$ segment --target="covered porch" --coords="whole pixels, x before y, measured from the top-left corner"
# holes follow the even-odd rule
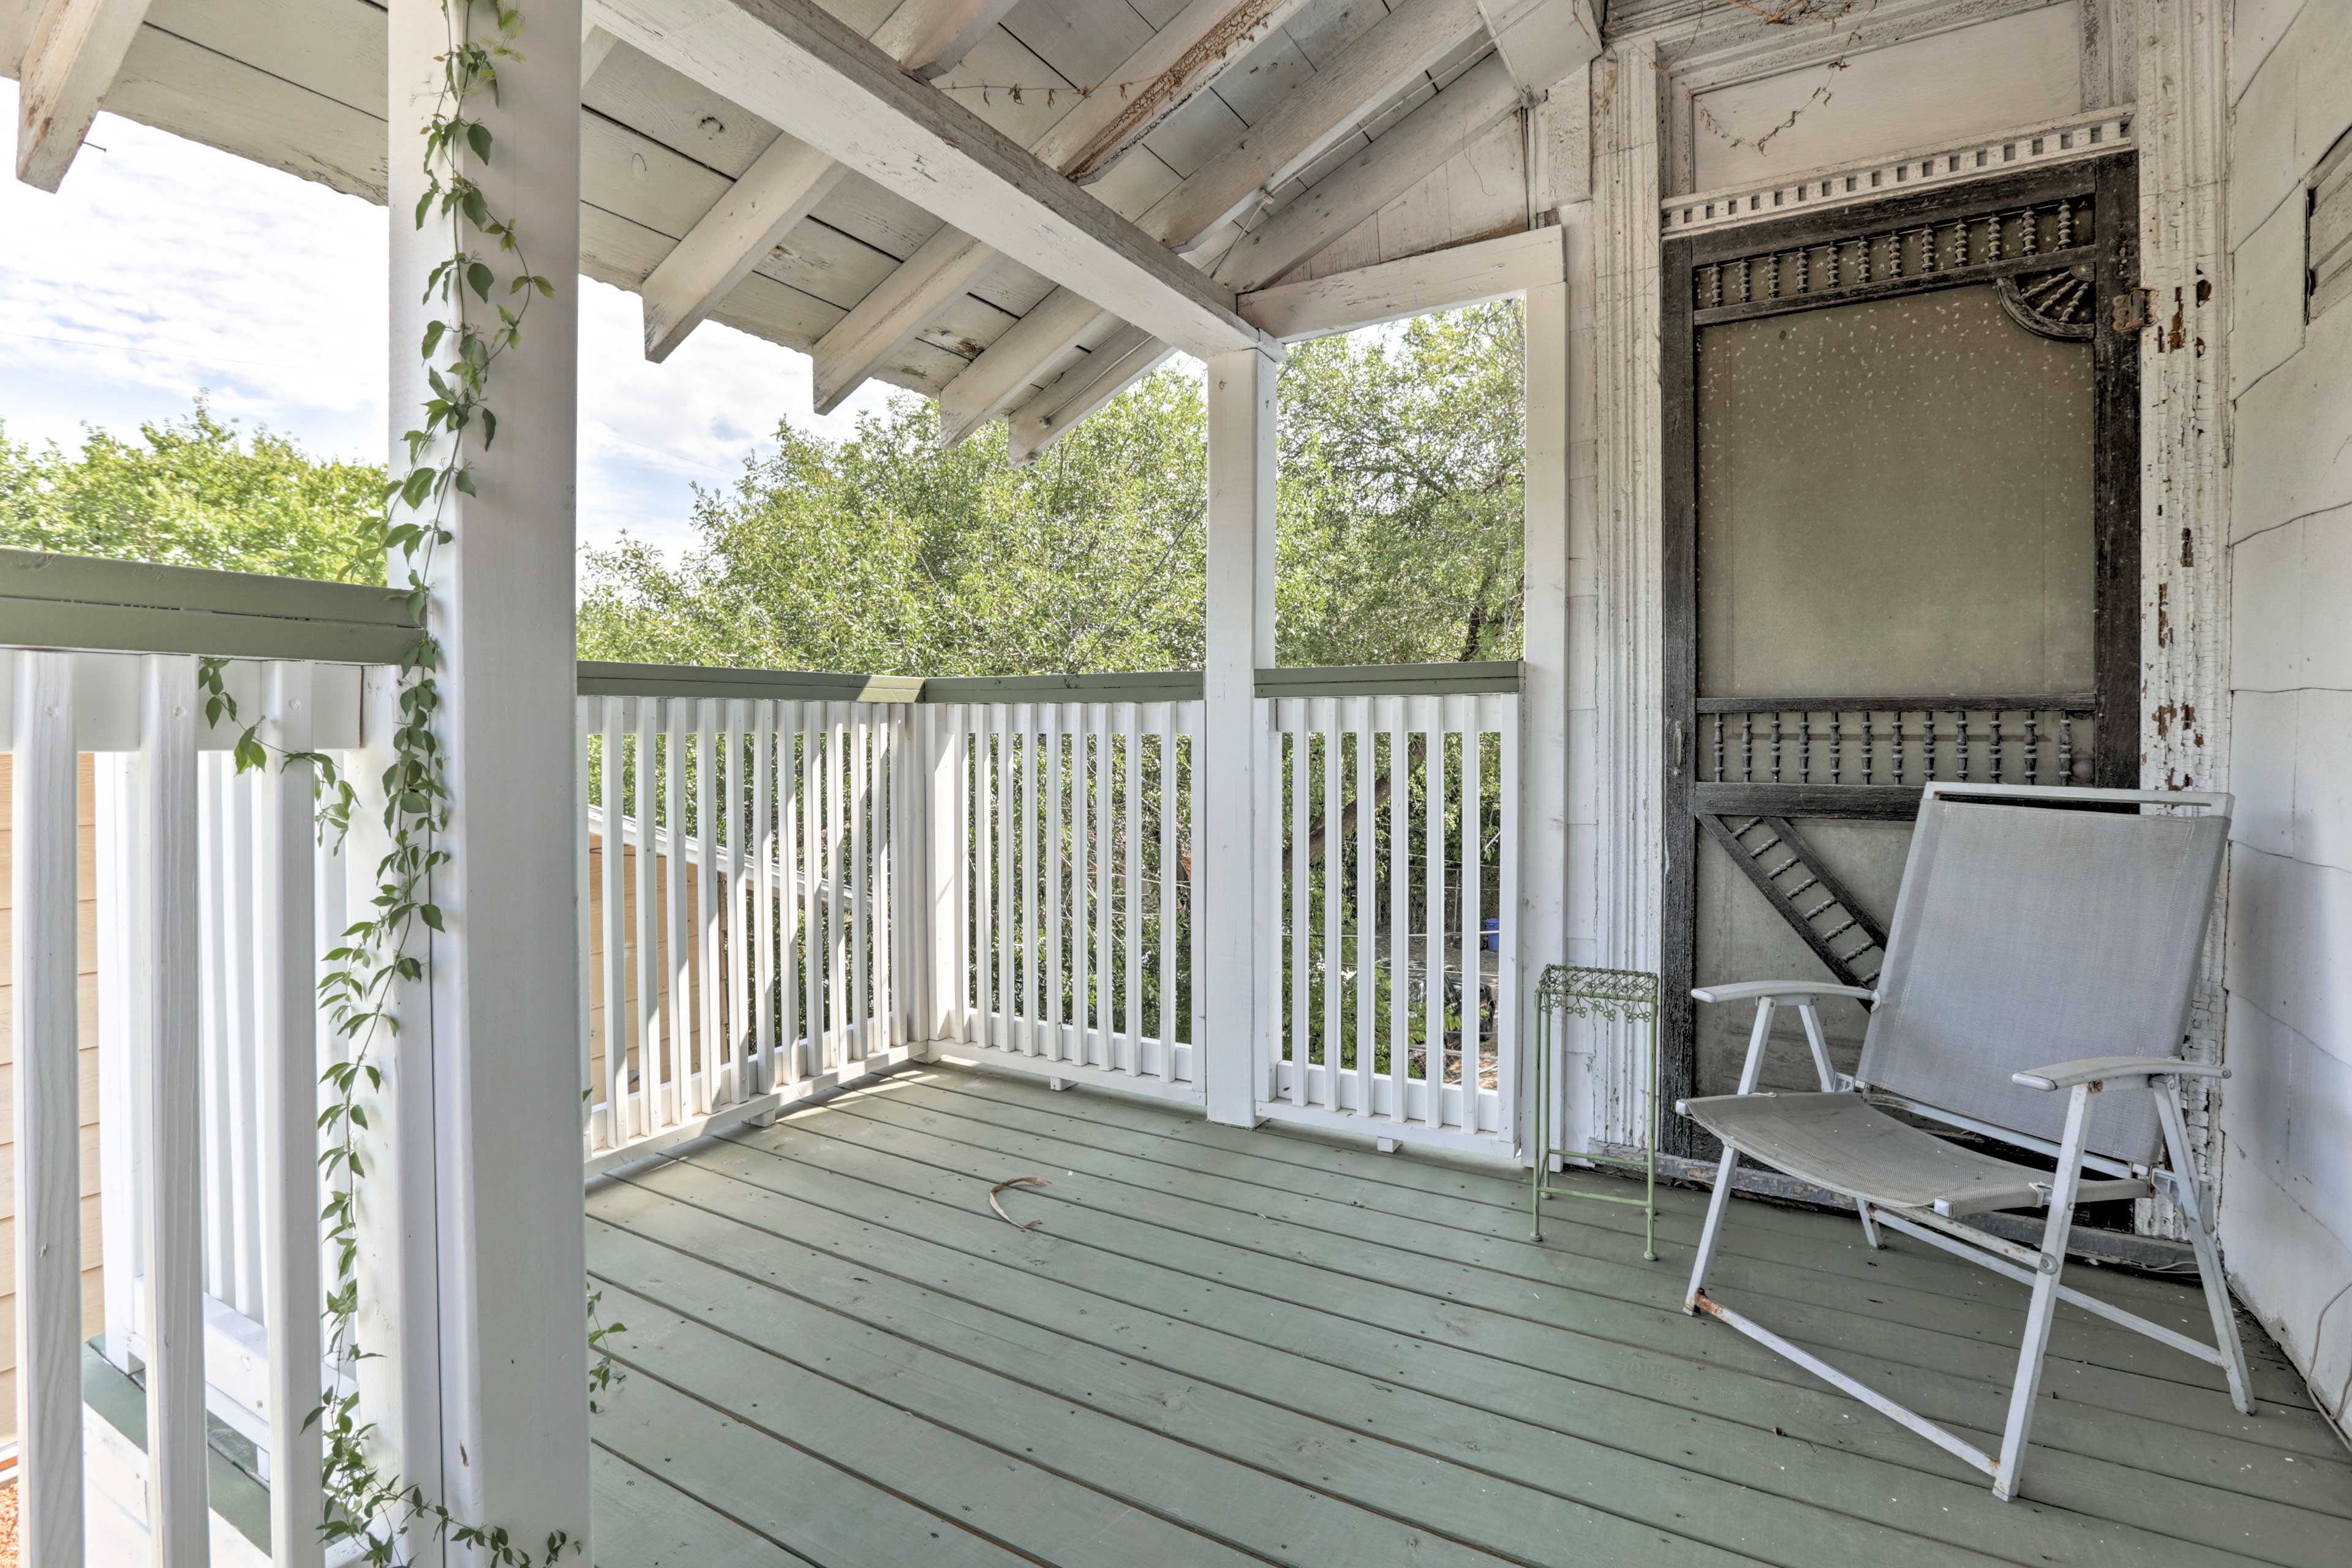
[[[16,1373],[27,1563],[343,1561],[322,1443],[400,1477],[383,1550],[404,1562],[646,1564],[1681,1563],[2332,1563],[2352,1514],[2345,1389],[2352,1376],[2352,1059],[2337,918],[2352,902],[2342,771],[2344,533],[2352,109],[2333,6],[1958,0],[1726,7],[1686,1],[530,0],[496,99],[443,144],[497,226],[450,203],[468,262],[514,224],[548,283],[499,380],[496,445],[435,427],[430,483],[394,496],[390,589],[0,553],[0,729],[9,751]],[[2190,1097],[2189,1160],[2071,1236],[2082,1290],[2203,1340],[2183,1193],[2213,1198],[2258,1412],[2235,1411],[2218,1369],[2063,1307],[2024,1499],[1684,1305],[1714,1140],[1669,1108],[1726,1078],[1688,998],[1726,889],[1811,985],[1864,994],[1886,957],[1889,889],[1839,869],[1889,856],[1930,781],[2234,792],[2225,898],[2199,956],[2184,1037],[2148,1047],[2236,1077]],[[959,677],[580,662],[573,563],[579,276],[635,290],[652,361],[713,320],[810,355],[820,409],[877,380],[937,399],[943,442],[1000,419],[1021,463],[1177,353],[1199,362],[1206,430],[1199,668]],[[1307,668],[1276,658],[1277,377],[1292,342],[1506,297],[1525,304],[1524,647],[1514,660]],[[444,78],[456,0],[0,3],[0,51],[22,81],[19,177],[56,189],[101,106],[389,205],[394,445],[467,363],[429,300],[451,276],[416,155]],[[1791,591],[1703,658],[1730,540],[1788,569],[1825,531],[1727,523],[1700,504],[1831,469],[1816,401],[1763,396],[1750,469],[1709,468],[1701,341],[1788,343],[1811,311],[1938,309],[1964,284],[2011,379],[1935,407],[2026,409],[2002,440],[2069,441],[2068,468],[1972,447],[1915,489],[2000,489],[2031,529],[1972,533],[1974,493],[1874,554],[1878,584],[1816,614]],[[1826,1190],[1762,1181],[1717,1266],[1805,1346],[1983,1446],[2000,1433],[2022,1327],[2011,1287],[1898,1236],[1875,1252]],[[1811,680],[1823,618],[1937,650],[1930,612],[2028,629],[2063,612],[2082,679]],[[349,931],[390,900],[417,912],[383,984],[399,1043],[366,1058],[318,1005]],[[1539,976],[1559,964],[1649,976],[1663,1044],[1624,1018],[1538,1032]],[[2041,517],[2066,511],[2075,573],[2060,590],[1912,570],[1925,547],[2041,570]],[[1530,1178],[1602,1196],[1662,1128],[1657,1259],[1632,1207],[1552,1198],[1530,1238]],[[1895,513],[1885,442],[1842,471],[1844,525]],[[1700,679],[1761,645],[1801,677],[1738,691]],[[1981,1220],[2054,1277],[2036,1214]],[[318,829],[318,779],[351,782],[349,834]],[[1903,389],[1932,399],[1955,378],[1923,352]],[[355,1427],[323,1438],[307,1413],[349,1396]],[[1857,422],[1895,378],[1840,388]],[[1899,413],[1919,455],[1948,428]]]

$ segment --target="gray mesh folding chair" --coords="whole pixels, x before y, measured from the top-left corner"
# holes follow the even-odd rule
[[[2044,1354],[2061,1300],[2223,1369],[2237,1408],[2253,1415],[2243,1353],[2187,1139],[2178,1080],[2224,1073],[2178,1058],[2232,804],[2228,795],[1930,784],[1926,790],[1875,989],[1769,981],[1696,989],[1700,1003],[1758,1003],[1738,1093],[1685,1100],[1676,1107],[1725,1145],[1685,1304],[1717,1318],[1990,1475],[1997,1497],[2018,1495]],[[2001,1450],[1991,1456],[1709,1297],[1705,1288],[1741,1154],[1854,1201],[1870,1247],[1887,1226],[2032,1287]],[[2062,1272],[2075,1204],[2139,1197],[2161,1191],[2186,1217],[2217,1338],[2213,1347],[2064,1286]],[[1820,1092],[1759,1093],[1756,1087],[1776,1007],[1798,1011],[1821,1085]],[[1834,994],[1873,1005],[1858,1073],[1843,1079],[1832,1071],[1816,1003]],[[2014,1244],[1959,1222],[1959,1215],[2010,1208],[2046,1212],[2040,1247]],[[1990,1138],[2021,1152],[2016,1160],[1947,1140],[1921,1120]],[[2054,1170],[2024,1161],[2028,1150],[2054,1161]]]

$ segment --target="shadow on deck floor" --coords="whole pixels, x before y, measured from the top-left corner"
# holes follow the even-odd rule
[[[2022,1502],[2001,1505],[1965,1466],[1733,1333],[1677,1309],[1705,1194],[1663,1194],[1659,1263],[1643,1264],[1634,1210],[1555,1202],[1542,1245],[1528,1241],[1523,1185],[1437,1163],[1213,1126],[1170,1110],[961,1071],[922,1068],[762,1130],[742,1129],[591,1192],[588,1249],[625,1376],[595,1423],[595,1555],[606,1568],[810,1564],[838,1568],[1038,1563],[1080,1568],[1276,1563],[1333,1568],[1473,1563],[1884,1565],[2275,1563],[2343,1568],[2352,1537],[2352,1460],[2269,1340],[2247,1324],[2260,1415],[2240,1417],[2214,1369],[2063,1307]],[[1851,1220],[1740,1204],[1716,1273],[1724,1297],[1983,1445],[1998,1440],[2023,1291],[1902,1237],[1874,1256]],[[2074,1268],[2069,1281],[2202,1337],[2203,1308],[2189,1285]],[[989,1187],[1024,1173],[1051,1182],[1002,1195],[1022,1231],[990,1212]]]

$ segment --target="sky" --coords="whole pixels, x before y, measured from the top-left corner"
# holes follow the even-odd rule
[[[201,389],[220,415],[294,437],[316,455],[382,461],[386,445],[386,211],[363,200],[110,115],[101,115],[56,195],[0,178],[0,424],[12,439],[79,447],[87,426],[134,438],[139,426],[184,415]],[[829,417],[814,416],[807,356],[708,321],[662,365],[642,359],[639,306],[634,294],[582,279],[579,534],[590,545],[610,545],[625,533],[673,552],[690,543],[692,486],[731,482],[746,458],[771,448],[780,421],[832,437],[848,434],[857,415],[882,406],[892,389],[872,383]],[[0,104],[13,124],[16,84],[0,79]]]

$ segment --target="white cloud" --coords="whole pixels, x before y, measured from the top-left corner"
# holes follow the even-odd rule
[[[385,211],[362,200],[113,116],[101,116],[58,195],[0,180],[0,419],[12,437],[78,446],[85,424],[129,435],[140,422],[173,417],[204,388],[222,414],[271,426],[321,453],[380,460],[386,438]],[[745,458],[768,446],[781,419],[830,435],[846,434],[859,411],[880,405],[889,390],[874,384],[831,417],[813,415],[807,357],[719,325],[706,324],[663,365],[643,361],[637,300],[624,291],[581,279],[580,535],[585,543],[608,544],[625,531],[672,550],[690,542],[691,486],[731,481]],[[16,84],[0,80],[0,106],[14,119]]]

